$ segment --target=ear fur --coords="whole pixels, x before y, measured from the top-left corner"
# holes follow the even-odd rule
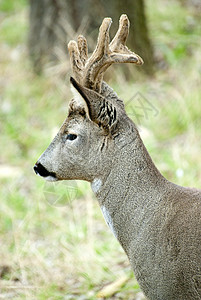
[[[74,86],[75,85],[71,84],[71,90],[74,98],[71,104],[71,107],[74,109],[72,110],[85,111],[86,114],[89,118],[89,112],[88,107],[86,102],[79,92],[78,91]]]
[[[101,95],[94,91],[84,87],[79,84],[71,77],[70,80],[72,87],[71,87],[74,97],[74,99],[78,105],[84,107],[85,111],[86,111],[89,118],[94,122],[106,129],[110,131],[117,123],[117,110],[115,106]]]

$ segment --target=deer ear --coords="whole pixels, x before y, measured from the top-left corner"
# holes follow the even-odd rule
[[[71,76],[70,80],[71,84],[71,90],[73,95],[73,99],[70,104],[70,106],[71,110],[75,110],[80,112],[81,114],[82,112],[85,113],[89,118],[89,112],[87,103],[83,96],[82,96],[77,88],[77,83]]]
[[[85,108],[90,119],[94,122],[101,126],[105,129],[109,130],[114,127],[114,126],[117,122],[117,112],[116,108],[112,103],[108,101],[101,95],[94,91],[84,87],[79,84],[71,77],[70,81],[71,81],[74,96],[76,101],[80,102],[83,106],[83,100],[85,103]]]

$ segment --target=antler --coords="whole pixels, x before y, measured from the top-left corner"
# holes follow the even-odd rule
[[[68,45],[68,49],[70,54],[70,59],[73,72],[76,79],[79,83],[86,87],[94,90],[101,93],[101,87],[103,76],[103,74],[110,65],[114,63],[133,63],[139,65],[143,64],[142,58],[133,52],[129,50],[125,44],[126,42],[129,31],[129,21],[127,15],[123,14],[120,18],[119,23],[119,28],[113,40],[109,44],[109,30],[112,22],[112,18],[105,18],[100,26],[98,39],[96,48],[89,59],[88,56],[88,51],[87,42],[84,36],[80,35],[77,42],[75,41],[70,41]]]

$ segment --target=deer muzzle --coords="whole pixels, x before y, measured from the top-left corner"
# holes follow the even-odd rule
[[[33,168],[36,174],[40,176],[45,178],[46,180],[51,181],[56,181],[58,180],[55,173],[53,172],[49,172],[41,163],[37,162],[34,166]]]

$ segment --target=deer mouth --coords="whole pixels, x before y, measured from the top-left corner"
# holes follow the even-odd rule
[[[40,163],[36,163],[34,167],[33,168],[36,174],[37,175],[38,175],[44,178],[48,181],[56,181],[59,179],[56,177],[56,173],[52,172],[50,172]]]

